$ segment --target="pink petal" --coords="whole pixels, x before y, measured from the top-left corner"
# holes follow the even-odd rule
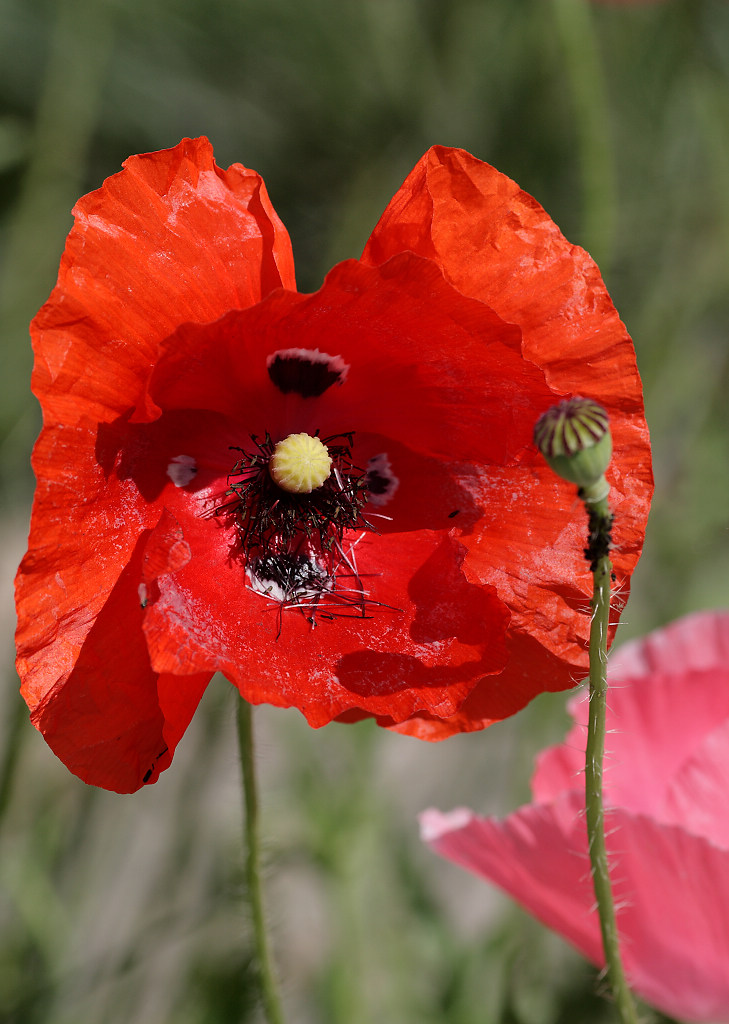
[[[642,997],[669,1015],[696,1022],[729,1022],[729,858],[729,853],[703,839],[619,809],[608,814],[611,871],[615,888],[624,963],[631,984]],[[423,837],[438,853],[499,886],[596,964],[603,963],[588,860],[580,794],[565,794],[552,804],[526,807],[502,821],[476,817],[461,809],[449,817],[432,810],[423,815]]]
[[[671,781],[717,724],[729,716],[729,612],[702,612],[684,618],[639,640],[630,642],[611,655],[609,671],[610,689],[606,746],[605,796],[608,802],[632,811],[661,815]],[[539,758],[531,786],[536,801],[548,802],[562,792],[581,787],[588,708],[586,695],[581,694],[570,702],[569,709],[576,723],[563,744],[545,751]]]
[[[594,902],[579,795],[569,794],[549,806],[527,806],[503,820],[480,817],[461,808],[445,816],[432,809],[421,815],[421,836],[440,855],[494,883],[516,899],[547,926],[557,930],[592,961],[598,963],[601,952],[599,932],[591,913]]]
[[[692,833],[703,836],[725,850],[729,850],[729,816],[722,810],[726,807],[729,775],[729,718],[706,737],[693,756],[688,759],[677,773],[666,791],[664,803],[659,812],[660,820],[670,824],[675,824]]]

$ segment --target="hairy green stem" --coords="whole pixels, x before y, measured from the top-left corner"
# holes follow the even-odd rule
[[[593,590],[589,656],[590,676],[589,711],[585,773],[586,813],[588,840],[593,880],[609,982],[621,1024],[637,1024],[636,1008],[624,974],[620,953],[615,909],[609,872],[605,839],[603,796],[602,789],[607,697],[607,641],[610,606],[612,565],[608,553],[612,516],[606,500],[588,507],[590,519],[590,550],[596,557],[592,560]]]
[[[261,866],[258,798],[255,767],[251,705],[242,699],[238,700],[237,723],[244,796],[244,833],[246,852],[245,873],[257,962],[261,1001],[268,1024],[283,1024],[284,1019],[274,973],[266,928],[261,879]]]

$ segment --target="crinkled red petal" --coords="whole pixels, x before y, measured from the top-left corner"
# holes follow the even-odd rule
[[[19,649],[19,667],[28,669],[27,677],[36,685],[23,688],[33,722],[68,768],[87,783],[126,794],[156,780],[160,772],[170,765],[175,748],[199,703],[212,673],[201,673],[183,678],[153,672],[143,634],[139,587],[144,535],[102,605],[90,629],[75,629],[72,617],[85,618],[84,594],[91,604],[90,588],[100,584],[100,575],[93,563],[86,563],[89,578],[73,591],[79,607],[71,608],[67,596],[56,592],[60,603],[55,607],[56,631],[47,644],[34,649],[28,657]],[[40,595],[39,608],[47,609],[50,590]],[[57,680],[47,691],[40,684],[48,677]],[[55,587],[63,590],[63,578],[59,575]],[[75,582],[66,574],[69,587]]]
[[[556,655],[528,633],[510,629],[507,641],[508,662],[500,674],[480,680],[454,716],[436,718],[426,715],[416,715],[407,721],[396,725],[383,719],[380,724],[401,733],[432,742],[440,741],[459,733],[475,731],[515,714],[540,692],[548,692],[568,689],[580,681],[579,673],[569,661]]]
[[[17,648],[23,695],[31,709],[33,720],[69,767],[87,782],[122,791],[137,789],[152,768],[151,780],[169,762],[175,745],[195,709],[211,673],[199,679],[177,680],[176,687],[153,672],[141,629],[144,579],[140,538],[147,536],[164,514],[160,496],[170,483],[165,471],[169,462],[165,442],[148,438],[137,449],[128,439],[141,433],[123,417],[115,424],[94,424],[84,419],[74,426],[46,426],[33,455],[38,479],[29,550],[20,566],[16,583],[18,615]],[[195,426],[205,440],[205,431],[198,414]],[[174,432],[180,430],[177,416],[168,427]]]
[[[481,303],[466,299],[448,284],[434,263],[406,253],[377,269],[350,260],[332,269],[320,291],[310,296],[279,292],[249,310],[231,312],[216,325],[185,325],[166,342],[150,382],[150,407],[214,410],[240,420],[244,442],[251,430],[269,429],[276,439],[296,430],[319,430],[323,437],[346,429],[391,437],[429,456],[454,462],[501,465],[514,461],[531,442],[532,416],[555,396],[545,384],[543,374],[518,353],[519,331],[499,319]],[[345,384],[331,387],[316,400],[280,393],[266,372],[266,357],[291,346],[339,355],[350,367]]]
[[[630,575],[641,551],[652,488],[650,449],[633,346],[614,308],[593,260],[582,250],[569,243],[538,203],[507,177],[463,151],[434,147],[418,163],[389,205],[365,248],[362,260],[377,266],[404,251],[412,251],[435,261],[449,281],[465,295],[479,299],[522,332],[522,354],[542,370],[549,385],[559,394],[583,394],[598,400],[610,413],[615,452],[608,474],[615,517],[614,552],[616,607],[621,608],[627,599]],[[516,648],[503,678],[510,692],[504,704],[515,711],[528,699],[529,687],[520,683],[526,673],[538,670],[544,690],[568,686],[585,675],[585,647],[589,629],[588,604],[592,582],[582,555],[586,533],[584,512],[574,498],[574,486],[556,479],[532,450],[524,458],[522,472],[489,473],[481,498],[487,514],[482,528],[464,540],[473,556],[465,565],[477,565],[478,578],[493,584],[511,612],[513,635],[536,638],[548,654],[543,667]],[[488,724],[493,679],[475,691],[450,725],[417,720],[402,728],[430,739]],[[523,480],[528,478],[532,516],[526,525],[508,511],[524,499]],[[557,656],[564,664],[550,666],[549,654]]]
[[[158,577],[155,595],[146,610],[144,625],[154,667],[160,672],[182,674],[221,670],[250,702],[299,707],[313,726],[322,726],[348,709],[361,709],[376,715],[384,712],[399,721],[424,708],[435,715],[453,713],[481,675],[498,672],[505,660],[503,637],[508,617],[493,591],[468,584],[459,568],[464,551],[456,541],[423,531],[408,535],[364,536],[348,554],[358,570],[360,582],[342,573],[337,586],[355,597],[364,587],[366,617],[326,594],[322,595],[313,629],[303,613],[252,591],[240,559],[231,556],[231,533],[191,516],[187,507],[176,510],[185,523],[184,536],[192,555],[186,566]]]
[[[277,287],[295,288],[292,253],[288,236],[271,205],[260,176],[236,163],[226,171],[216,166],[208,139],[183,140],[173,149],[133,157],[98,190],[82,198],[74,209],[75,225],[68,237],[55,289],[30,326],[37,358],[32,387],[43,405],[46,421],[74,422],[80,401],[97,420],[110,419],[110,412],[122,413],[139,400],[140,387],[157,355],[159,343],[183,321],[210,322],[231,309],[250,307]]]
[[[70,767],[88,782],[128,791],[165,767],[210,675],[172,685],[152,671],[141,630],[138,588],[142,576],[120,590],[141,534],[156,525],[163,511],[160,494],[168,480],[156,449],[124,449],[130,412],[144,397],[144,383],[162,342],[184,319],[212,321],[230,309],[251,306],[276,287],[295,287],[289,237],[271,206],[260,176],[236,164],[226,171],[216,167],[208,140],[185,140],[172,150],[129,158],[123,170],[78,203],[55,290],[30,327],[36,356],[33,385],[43,409],[45,426],[32,457],[37,483],[28,552],[17,575],[18,667],[34,721]]]

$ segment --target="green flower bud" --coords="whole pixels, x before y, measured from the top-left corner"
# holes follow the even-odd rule
[[[591,504],[604,500],[608,496],[609,486],[604,476],[612,455],[612,439],[609,426],[609,418],[604,408],[592,400],[578,397],[554,405],[538,419],[534,431],[535,444],[552,470],[562,478],[579,486],[582,499]]]

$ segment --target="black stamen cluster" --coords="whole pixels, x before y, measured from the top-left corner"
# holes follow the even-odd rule
[[[351,462],[352,434],[341,434],[322,439],[332,460],[332,471],[328,479],[311,493],[295,494],[285,491],[276,484],[269,473],[269,464],[276,445],[267,432],[262,442],[255,434],[250,436],[257,450],[253,451],[233,446],[241,455],[228,476],[228,489],[225,494],[226,500],[214,510],[214,515],[230,515],[236,520],[242,548],[246,556],[253,553],[258,561],[270,554],[280,557],[282,552],[293,550],[298,542],[306,540],[321,552],[331,552],[337,542],[341,544],[344,531],[352,529],[374,529],[361,514],[368,494],[366,474]]]
[[[289,552],[269,553],[255,559],[253,565],[256,578],[262,586],[267,583],[274,585],[287,595],[295,595],[310,591],[316,592],[327,586],[330,581],[325,571],[319,566],[303,555]]]

